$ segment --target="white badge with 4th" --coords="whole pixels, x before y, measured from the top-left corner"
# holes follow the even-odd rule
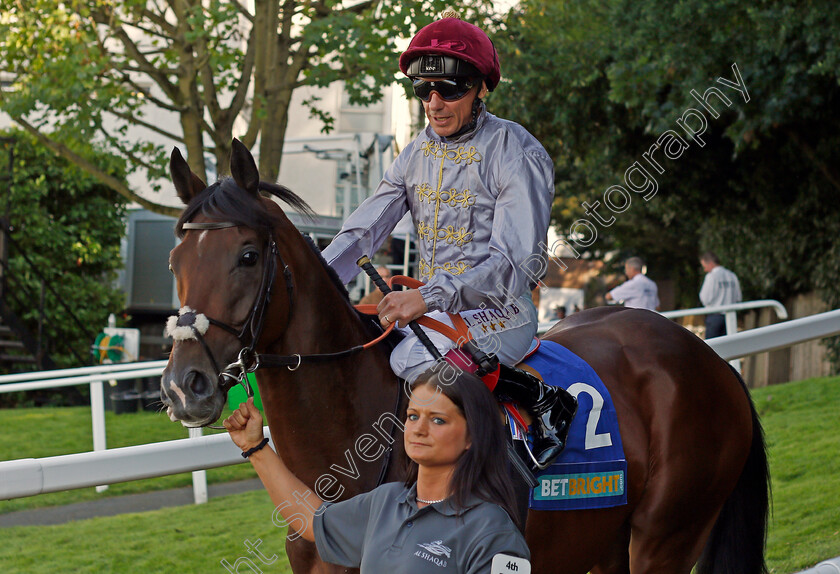
[[[523,558],[508,555],[500,553],[494,556],[491,566],[491,574],[530,574],[531,570],[531,566],[529,561]]]

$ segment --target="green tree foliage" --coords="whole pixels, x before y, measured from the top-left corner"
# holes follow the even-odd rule
[[[621,255],[639,254],[649,261],[653,278],[676,280],[680,305],[696,306],[701,274],[696,257],[701,250],[716,250],[725,265],[739,273],[746,298],[782,298],[819,288],[831,306],[840,307],[840,68],[840,14],[832,3],[777,0],[753,3],[730,0],[693,0],[665,4],[651,0],[621,0],[569,2],[525,0],[500,23],[497,38],[507,83],[492,97],[491,108],[527,126],[546,146],[555,159],[558,191],[553,213],[560,232],[567,235],[576,219],[595,220],[581,205],[598,199],[602,218],[616,217],[611,225],[597,224],[598,238],[588,246],[572,243],[580,253],[599,256],[617,249]],[[630,189],[631,205],[620,214],[604,207],[604,193],[614,184],[627,188],[624,172],[638,161],[653,175],[659,189],[648,201]],[[665,173],[658,174],[643,156],[667,129],[682,135],[689,148],[677,159],[662,158],[662,148],[656,152]],[[708,122],[702,146],[676,124],[688,108],[699,109]],[[691,89],[702,95],[713,85],[731,101],[728,105],[711,95],[708,100],[720,115],[717,119],[691,96]],[[736,80],[732,66],[736,63],[750,98],[717,79]],[[699,120],[685,119],[697,127]]]
[[[302,86],[323,86],[344,79],[353,103],[371,103],[381,98],[381,86],[394,80],[398,40],[430,21],[444,6],[443,0],[288,1],[254,0],[252,12],[244,1],[84,0],[60,3],[53,0],[2,0],[0,19],[0,60],[13,83],[0,92],[0,108],[43,142],[125,196],[152,210],[176,216],[177,210],[151,202],[89,162],[81,151],[88,141],[97,141],[129,160],[129,172],[140,170],[153,182],[164,175],[166,149],[148,143],[148,130],[185,145],[193,172],[206,175],[205,152],[213,154],[219,170],[227,167],[232,136],[238,136],[249,148],[259,142],[260,171],[268,181],[278,174],[292,93]],[[310,98],[310,111],[330,125],[331,118]],[[149,122],[149,111],[165,112],[172,121]]]
[[[10,188],[4,181],[1,201],[11,227],[12,246],[9,251],[9,269],[5,277],[7,303],[18,317],[22,318],[33,335],[38,332],[42,278],[45,284],[43,329],[47,352],[59,367],[87,365],[93,339],[106,323],[109,312],[119,314],[124,307],[124,295],[115,285],[116,273],[122,266],[120,242],[125,233],[125,199],[89,174],[40,145],[34,137],[19,131],[1,134],[15,137],[13,181]],[[124,161],[88,148],[84,153],[93,158],[104,172],[120,180],[124,175]],[[5,175],[8,147],[4,144],[0,171]]]

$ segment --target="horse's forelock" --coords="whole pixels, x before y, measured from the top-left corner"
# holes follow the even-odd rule
[[[192,221],[197,215],[203,215],[215,220],[232,222],[255,230],[262,235],[267,235],[276,223],[276,218],[267,210],[260,197],[243,191],[231,177],[223,177],[194,197],[182,213],[175,227],[175,234],[182,239],[184,234],[183,224]]]
[[[224,177],[195,196],[182,213],[175,227],[176,236],[180,238],[184,236],[183,224],[191,221],[198,215],[203,215],[215,220],[231,222],[254,229],[259,233],[267,235],[277,226],[280,218],[270,210],[260,197],[243,191],[231,177]],[[305,201],[287,188],[279,185],[260,181],[260,190],[265,191],[294,207],[305,216],[312,218],[316,215]],[[308,246],[326,270],[331,281],[344,298],[349,300],[349,294],[334,269],[326,262],[316,244],[308,235],[302,234]]]

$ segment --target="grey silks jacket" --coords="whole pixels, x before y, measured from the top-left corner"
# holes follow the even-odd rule
[[[409,209],[418,235],[420,279],[427,284],[419,289],[429,310],[456,312],[484,307],[496,308],[529,292],[529,285],[541,277],[545,268],[547,230],[554,191],[554,173],[552,161],[540,143],[521,126],[490,114],[482,102],[474,129],[451,140],[442,139],[429,127],[407,146],[388,169],[377,189],[346,221],[342,229],[322,254],[346,284],[360,271],[355,262],[362,256],[374,253]]]

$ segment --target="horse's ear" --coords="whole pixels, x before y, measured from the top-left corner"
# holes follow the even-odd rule
[[[257,166],[252,155],[246,146],[235,137],[232,142],[231,159],[231,174],[238,186],[247,191],[254,194],[258,194],[259,178],[259,174]]]
[[[170,171],[171,177],[176,189],[177,194],[184,204],[188,204],[192,198],[207,187],[204,181],[191,171],[188,164],[181,154],[178,148],[174,147],[170,157]]]

